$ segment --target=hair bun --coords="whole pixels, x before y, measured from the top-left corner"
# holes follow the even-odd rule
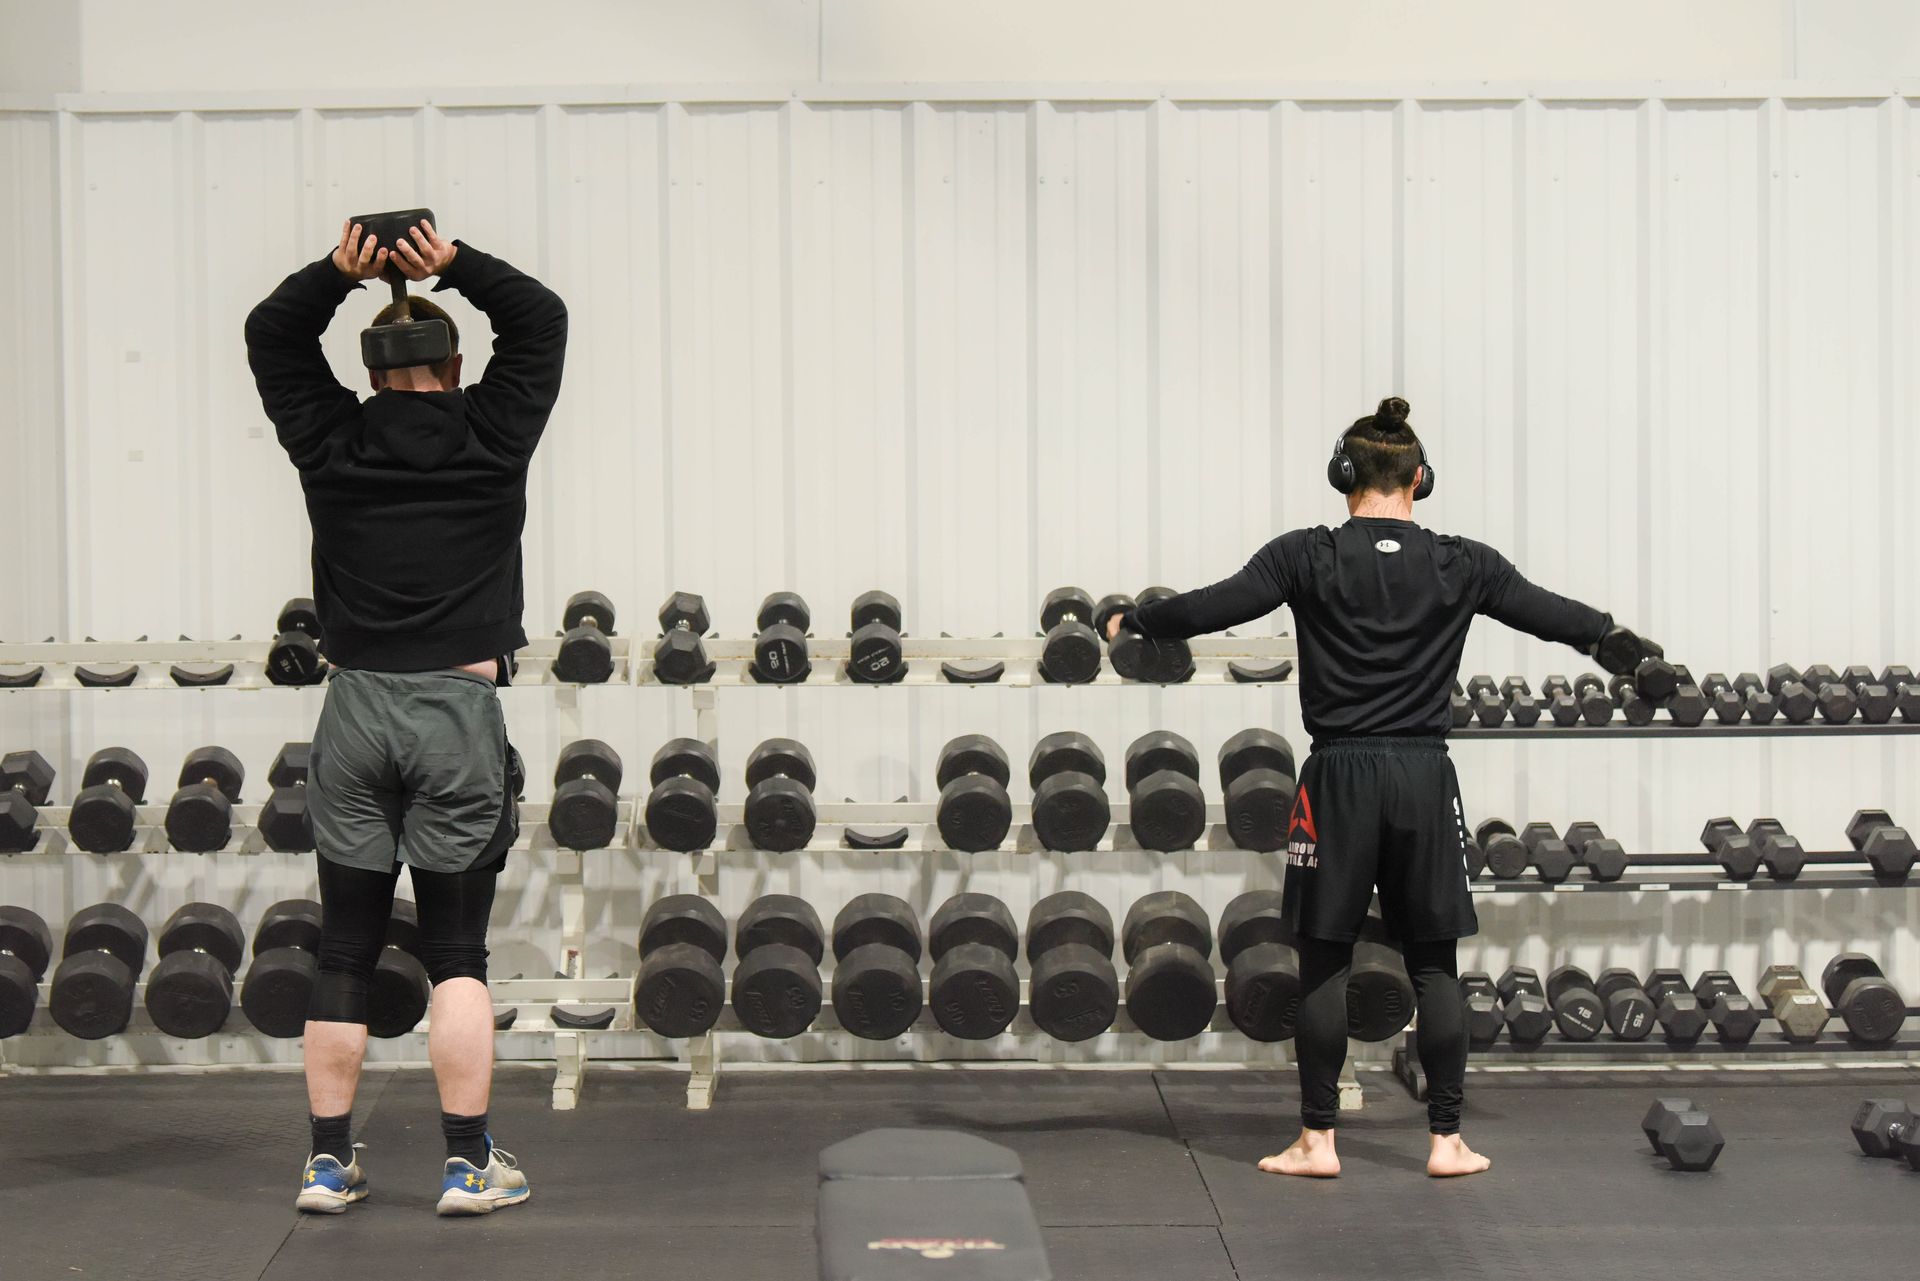
[[[1383,431],[1395,431],[1406,424],[1410,414],[1410,404],[1404,399],[1397,396],[1390,396],[1380,401],[1375,417],[1376,428]]]

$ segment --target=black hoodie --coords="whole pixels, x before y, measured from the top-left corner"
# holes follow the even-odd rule
[[[313,533],[312,572],[324,654],[338,666],[384,671],[415,671],[468,664],[503,655],[524,645],[521,547],[528,467],[559,392],[567,333],[566,306],[550,289],[504,262],[458,241],[458,252],[434,289],[455,288],[487,315],[496,332],[491,360],[478,384],[451,392],[382,391],[363,402],[334,378],[319,343],[339,304],[358,287],[333,266],[331,255],[292,274],[248,315],[245,330],[249,361],[267,414],[300,475]]]

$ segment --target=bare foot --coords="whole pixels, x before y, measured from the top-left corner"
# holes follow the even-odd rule
[[[1458,1134],[1448,1135],[1431,1135],[1431,1149],[1427,1167],[1428,1175],[1435,1177],[1455,1177],[1480,1173],[1490,1168],[1491,1160],[1469,1148]]]
[[[1333,1129],[1320,1131],[1303,1128],[1296,1142],[1280,1154],[1262,1159],[1257,1166],[1264,1172],[1318,1178],[1333,1178],[1339,1175],[1341,1166],[1336,1153]]]

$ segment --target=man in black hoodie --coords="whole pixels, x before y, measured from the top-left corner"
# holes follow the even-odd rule
[[[393,246],[349,223],[333,253],[291,275],[246,318],[247,353],[265,409],[301,478],[313,534],[312,571],[324,653],[336,668],[313,739],[308,792],[323,913],[319,971],[304,1038],[313,1142],[296,1204],[305,1211],[339,1213],[368,1193],[350,1138],[351,1111],[366,1047],[369,994],[387,930],[400,863],[408,865],[419,916],[421,958],[433,986],[429,1049],[440,1093],[447,1157],[438,1212],[479,1215],[527,1199],[526,1178],[486,1132],[493,1047],[492,1005],[486,985],[486,932],[497,874],[517,833],[518,760],[508,742],[495,686],[507,679],[507,655],[524,645],[521,549],[527,469],[559,392],[567,330],[566,306],[538,281],[421,221]],[[375,396],[364,402],[334,378],[319,343],[338,306],[361,284],[392,272],[460,291],[497,330],[492,357],[480,382],[463,390],[456,329],[452,356],[439,365],[369,372]],[[446,317],[431,301],[416,297],[413,319]]]

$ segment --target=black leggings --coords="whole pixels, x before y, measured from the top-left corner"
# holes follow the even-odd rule
[[[1302,1122],[1307,1129],[1333,1129],[1338,1113],[1338,1077],[1345,1060],[1348,1040],[1347,985],[1354,944],[1299,937],[1302,988],[1295,1039],[1302,1094]],[[1417,1052],[1428,1082],[1430,1131],[1438,1136],[1459,1133],[1467,1049],[1464,1002],[1457,980],[1456,940],[1405,944],[1404,957],[1417,996]]]
[[[323,916],[317,980],[309,1013],[311,1020],[360,1024],[368,1023],[368,995],[384,943],[400,869],[377,872],[349,867],[316,855]],[[460,976],[487,981],[486,934],[502,859],[484,868],[449,874],[410,868],[420,925],[420,957],[434,986]]]

